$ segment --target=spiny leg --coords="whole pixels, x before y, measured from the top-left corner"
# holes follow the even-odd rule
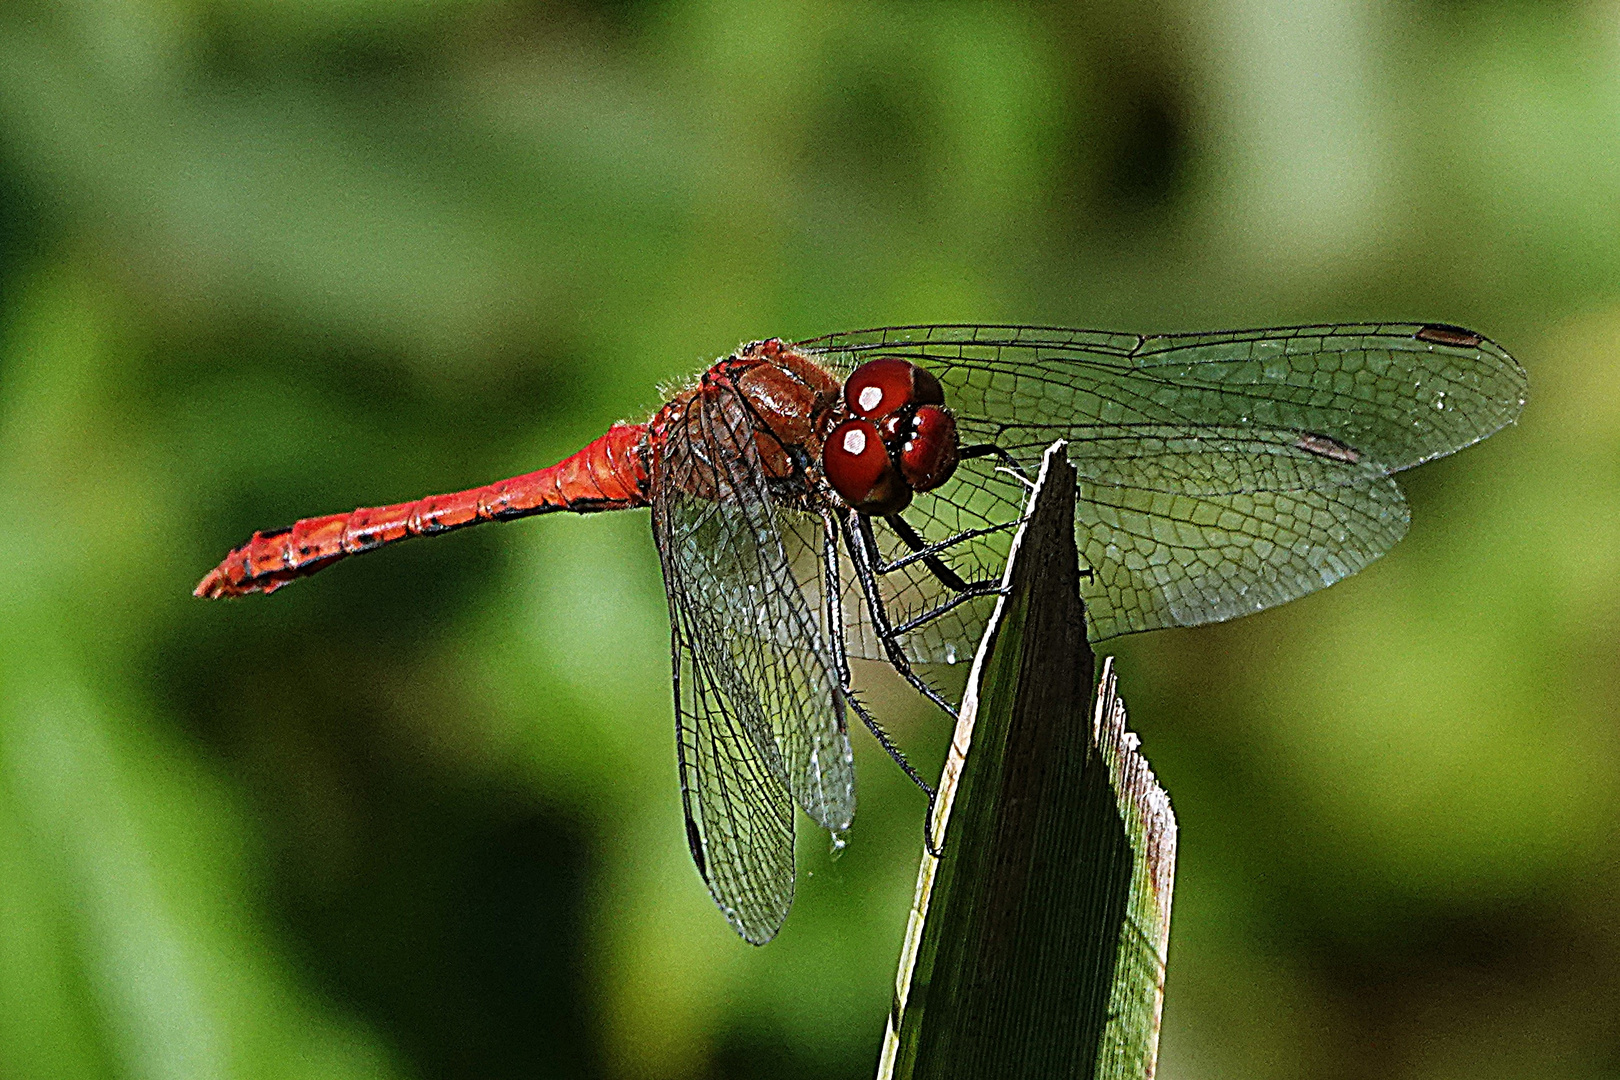
[[[957,454],[958,460],[964,460],[985,457],[995,457],[1027,483],[1032,485],[1033,481],[1023,465],[1002,448],[992,443],[976,444],[959,448]]]
[[[914,554],[898,561],[895,565],[904,565],[914,559],[936,554],[968,539],[990,532],[1016,526],[1017,521],[982,529],[969,530],[927,547],[921,547],[908,536],[897,526],[893,516],[884,518],[913,550]],[[1032,489],[1035,483],[1023,466],[1004,449],[994,444],[975,444],[958,450],[958,459],[967,459],[985,457],[994,457]],[[1082,567],[1079,571],[1081,577],[1089,580],[1094,577],[1095,571],[1089,567]],[[880,565],[876,568],[879,573],[887,572],[890,567]],[[907,526],[913,537],[917,534]]]
[[[869,519],[863,516],[859,519],[863,539],[867,544],[874,575],[886,575],[921,561],[945,587],[956,593],[952,598],[898,626],[890,626],[891,633],[897,638],[981,596],[995,595],[1000,592],[999,582],[991,578],[968,583],[934,556],[966,540],[1017,526],[1017,521],[964,531],[935,544],[929,545],[897,514],[885,516],[885,521],[912,550],[911,554],[888,562],[884,561]]]
[[[918,691],[939,707],[955,721],[958,717],[957,710],[933,687],[916,675],[898,643],[898,637],[889,620],[880,595],[872,566],[877,550],[869,519],[852,509],[841,522],[845,542],[850,551],[853,566],[875,628],[891,667]]]
[[[839,680],[845,700],[889,756],[926,795],[927,808],[923,825],[925,848],[936,858],[942,857],[944,850],[934,842],[932,827],[937,801],[937,790],[920,775],[867,709],[859,702],[853,691],[842,612],[838,551],[838,527],[832,515],[824,512],[822,516],[824,536],[824,579],[825,613]]]
[[[1009,531],[1016,528],[1021,518],[982,527],[964,530],[932,543],[927,543],[901,515],[886,515],[884,519],[910,549],[910,553],[892,561],[884,561],[880,552],[874,550],[873,572],[882,575],[934,558],[967,541],[995,533]],[[966,582],[941,562],[945,575],[961,585],[954,585],[945,577],[940,578],[941,582],[956,591],[979,589],[990,581]]]
[[[889,526],[945,587],[959,593],[969,591],[970,585],[942,561],[935,552],[930,551],[922,538],[899,513],[884,516],[884,520]],[[882,565],[880,557],[879,565],[875,568],[878,573],[883,573],[893,568]]]
[[[1000,588],[994,579],[967,582],[937,556],[967,541],[983,536],[1016,528],[1022,519],[961,531],[935,543],[927,543],[900,514],[885,515],[884,520],[909,549],[910,553],[892,561],[885,561],[873,535],[869,535],[873,572],[878,575],[886,575],[921,561],[941,584],[959,595],[950,604],[934,613],[926,613],[907,627],[917,625],[967,599],[996,593]],[[862,521],[870,532],[869,520],[863,517]]]

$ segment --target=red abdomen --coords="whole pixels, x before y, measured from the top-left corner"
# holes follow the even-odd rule
[[[414,536],[431,535],[487,521],[507,520],[560,510],[581,513],[639,507],[647,504],[646,425],[617,425],[570,457],[546,469],[461,492],[431,496],[411,502],[301,520],[288,528],[257,533],[230,554],[194,589],[195,596],[210,598],[272,592],[296,577],[307,576],[344,557]]]

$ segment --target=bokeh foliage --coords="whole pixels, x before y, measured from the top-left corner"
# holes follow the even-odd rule
[[[1620,747],[1620,14],[1603,4],[1221,0],[1213,4],[419,0],[14,0],[0,8],[0,975],[0,1074],[20,1077],[865,1076],[873,1067],[914,869],[922,800],[864,743],[858,825],[839,861],[806,837],[797,907],[777,943],[749,950],[714,912],[685,852],[674,779],[664,602],[643,514],[494,526],[357,560],[270,598],[204,606],[187,593],[208,566],[255,527],[487,481],[551,462],[742,339],[909,321],[1002,320],[1161,330],[1342,319],[1426,318],[1478,326],[1521,356],[1533,378],[1525,422],[1478,449],[1408,477],[1413,533],[1388,559],[1328,593],[1227,626],[1117,642],[1132,718],[1183,822],[1161,1073],[1164,1077],[1604,1077],[1620,1069],[1617,799]],[[869,670],[875,701],[920,762],[937,767],[948,726]]]

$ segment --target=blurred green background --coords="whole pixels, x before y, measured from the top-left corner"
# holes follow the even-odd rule
[[[872,1075],[915,867],[922,799],[862,736],[861,813],[842,859],[805,835],[798,904],[778,941],[757,951],[732,936],[689,863],[677,800],[663,594],[644,512],[489,527],[358,559],[268,599],[203,605],[188,590],[254,527],[477,484],[550,463],[745,339],[914,321],[1016,321],[1155,331],[1373,318],[1446,320],[1491,333],[1532,372],[1523,424],[1405,479],[1415,524],[1394,554],[1340,587],[1236,624],[1118,640],[1127,702],[1183,823],[1161,1074],[1165,1079],[1619,1077],[1620,1054],[1620,8],[1613,4],[1239,0],[1094,4],[668,0],[10,0],[0,14],[0,1072],[9,1077],[853,1077]],[[877,704],[921,764],[938,767],[948,725],[868,670]]]

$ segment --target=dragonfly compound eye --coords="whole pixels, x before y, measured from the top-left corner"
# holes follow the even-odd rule
[[[877,515],[896,513],[910,503],[912,491],[892,462],[876,425],[869,420],[853,419],[838,425],[827,436],[823,452],[825,472],[833,488],[850,506],[863,513]]]
[[[944,403],[943,390],[937,379],[929,372],[901,358],[887,357],[870,361],[857,368],[845,382],[844,391],[847,406],[854,415],[869,419],[881,418],[907,406]]]
[[[899,457],[900,470],[908,483],[915,491],[926,491],[936,488],[950,478],[958,462],[958,444],[955,420],[949,411],[936,405],[924,405],[916,410],[911,422],[911,431],[900,448]]]

